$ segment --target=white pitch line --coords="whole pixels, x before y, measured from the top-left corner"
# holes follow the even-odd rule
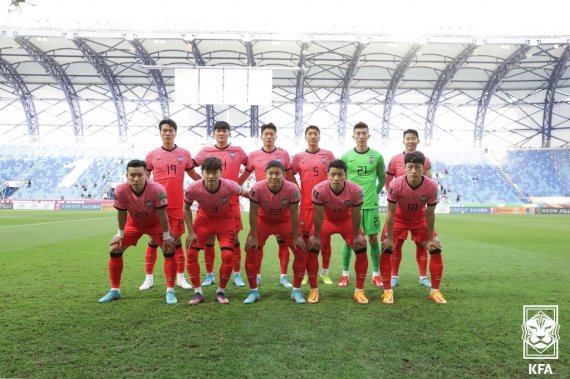
[[[92,218],[78,219],[70,220],[58,221],[48,222],[38,223],[24,224],[14,225],[0,226],[0,229],[18,227],[34,226],[39,225],[44,225],[55,224],[72,222],[85,221],[95,220],[112,219],[112,217],[103,217],[101,218]]]

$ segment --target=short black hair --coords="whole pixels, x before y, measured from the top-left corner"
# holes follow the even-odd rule
[[[162,129],[162,125],[166,124],[170,126],[176,131],[177,131],[177,125],[175,121],[171,119],[164,119],[159,122],[159,128],[160,132]]]
[[[403,132],[403,136],[404,138],[406,134],[411,134],[415,135],[419,140],[419,135],[417,131],[418,130],[412,129],[408,129]]]
[[[330,162],[327,168],[327,172],[329,172],[331,168],[333,168],[342,169],[346,174],[347,170],[347,166],[346,164],[343,160],[337,159],[335,159]]]
[[[271,168],[278,168],[283,172],[285,172],[285,168],[283,164],[280,161],[276,160],[272,160],[268,162],[265,168],[265,172],[266,172]]]
[[[228,123],[225,121],[216,121],[214,125],[214,131],[218,129],[232,130],[231,129],[229,123]]]
[[[423,153],[419,151],[416,150],[416,151],[408,153],[405,155],[404,160],[405,164],[411,163],[414,164],[418,164],[425,165],[425,157]]]
[[[134,168],[143,167],[146,172],[147,170],[147,166],[145,161],[144,160],[134,159],[127,163],[127,172],[129,168]]]
[[[320,130],[318,126],[313,125],[309,125],[305,130],[305,135],[307,134],[309,130],[316,130],[320,135]]]
[[[357,129],[361,129],[365,128],[367,129],[369,128],[367,124],[361,121],[357,123],[356,123],[353,128],[353,131]]]
[[[263,124],[261,127],[261,132],[262,134],[265,129],[270,129],[277,133],[277,129],[275,125],[273,123],[269,123],[267,124]]]
[[[201,167],[202,171],[213,171],[222,170],[222,162],[220,158],[213,156],[207,156],[202,162],[202,163]]]

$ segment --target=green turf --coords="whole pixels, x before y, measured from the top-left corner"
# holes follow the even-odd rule
[[[387,306],[379,302],[380,290],[371,286],[368,277],[365,288],[372,303],[364,307],[352,301],[353,283],[347,288],[321,285],[321,303],[314,305],[297,305],[289,299],[290,292],[279,286],[276,244],[271,240],[265,256],[260,301],[252,305],[243,305],[248,289],[229,286],[227,293],[231,304],[224,306],[214,303],[215,286],[205,288],[206,302],[194,308],[186,304],[192,293],[177,289],[179,305],[167,306],[164,301],[164,278],[160,257],[156,269],[155,288],[141,293],[138,288],[144,278],[144,241],[126,252],[122,288],[123,299],[107,304],[98,304],[96,300],[108,290],[107,245],[117,226],[114,212],[73,212],[11,211],[1,210],[0,215],[0,377],[138,377],[191,378],[220,377],[262,378],[378,378],[403,377],[408,378],[527,377],[529,363],[550,363],[556,377],[570,377],[567,328],[570,324],[570,298],[567,284],[570,270],[569,232],[570,218],[562,216],[438,215],[436,226],[443,242],[445,267],[442,290],[450,303],[442,307],[426,300],[428,290],[418,286],[413,244],[406,242],[401,271],[401,285],[395,289],[395,305]],[[561,328],[560,360],[526,362],[522,356],[521,325],[524,304],[558,304]],[[331,271],[335,280],[340,274],[340,240],[335,238]]]

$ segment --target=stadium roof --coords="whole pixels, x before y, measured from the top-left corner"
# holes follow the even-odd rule
[[[0,122],[4,143],[28,138],[71,137],[77,140],[110,137],[128,140],[147,137],[147,128],[166,116],[184,120],[185,132],[200,138],[210,133],[214,119],[225,119],[237,126],[237,135],[253,136],[260,122],[274,121],[297,139],[307,123],[317,124],[339,139],[345,138],[347,126],[362,119],[374,127],[379,139],[385,142],[409,127],[422,130],[425,140],[451,144],[522,146],[570,146],[570,73],[568,69],[570,31],[566,27],[565,12],[555,12],[564,3],[550,0],[526,13],[525,2],[471,2],[457,8],[449,1],[433,2],[408,1],[390,5],[376,2],[293,2],[284,3],[212,1],[202,4],[174,1],[168,3],[147,1],[91,2],[32,0],[11,5],[0,24]],[[184,105],[174,103],[174,68],[242,67],[273,68],[273,104],[269,107],[258,106]]]

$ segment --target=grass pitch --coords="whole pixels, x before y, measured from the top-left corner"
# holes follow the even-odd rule
[[[297,305],[289,299],[290,291],[278,286],[278,264],[275,241],[271,238],[265,253],[260,301],[251,305],[242,304],[249,290],[228,285],[229,306],[214,303],[215,286],[205,288],[206,303],[192,307],[186,304],[193,292],[177,289],[178,306],[166,306],[164,299],[164,279],[161,256],[157,262],[154,288],[146,292],[137,290],[144,277],[144,236],[137,247],[126,250],[122,287],[122,300],[98,305],[97,300],[109,289],[107,244],[116,229],[116,215],[112,212],[54,212],[1,210],[0,215],[0,377],[152,377],[333,378],[408,378],[527,377],[529,363],[550,363],[556,377],[570,377],[567,328],[570,324],[570,298],[567,286],[570,269],[569,232],[570,218],[562,216],[438,215],[436,225],[444,246],[444,275],[441,288],[449,303],[442,307],[427,300],[428,289],[419,287],[413,242],[406,241],[400,276],[401,284],[395,290],[395,305],[387,306],[378,301],[381,291],[367,281],[365,287],[371,303],[364,307],[351,300],[355,281],[347,288],[320,284],[322,296],[319,305]],[[559,359],[548,361],[524,361],[521,339],[522,307],[527,304],[558,304],[561,334]],[[334,239],[331,277],[340,277],[340,239]]]

